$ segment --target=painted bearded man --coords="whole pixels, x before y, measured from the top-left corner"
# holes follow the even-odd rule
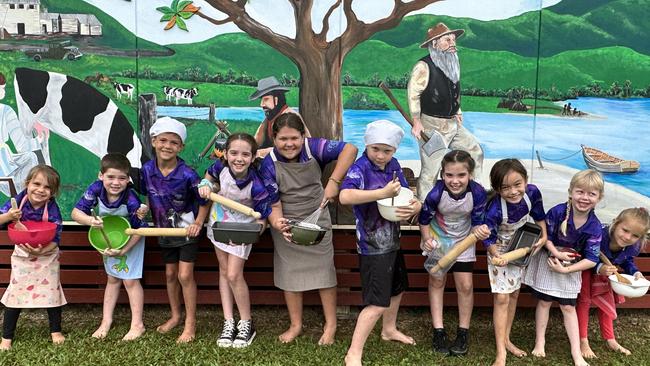
[[[464,34],[464,29],[450,30],[444,23],[438,23],[435,27],[428,29],[426,41],[419,46],[423,48],[428,48],[429,54],[418,61],[413,68],[407,89],[409,108],[414,124],[411,133],[419,140],[422,131],[430,137],[434,130],[440,133],[449,149],[460,149],[468,152],[476,162],[474,177],[481,178],[483,158],[483,152],[477,140],[462,124],[463,118],[460,106],[460,66],[456,46],[456,39]],[[421,171],[417,184],[418,198],[423,201],[433,186],[439,172],[441,161],[447,150],[441,149],[429,156],[420,147],[421,165]]]
[[[260,98],[260,107],[264,110],[265,118],[258,128],[254,136],[258,146],[257,156],[262,158],[268,154],[273,148],[273,135],[272,133],[273,125],[278,116],[285,113],[298,113],[288,106],[285,97],[285,93],[290,90],[288,87],[282,86],[275,77],[272,76],[258,80],[257,90],[249,97],[250,101]],[[311,137],[306,125],[305,127],[305,137]]]

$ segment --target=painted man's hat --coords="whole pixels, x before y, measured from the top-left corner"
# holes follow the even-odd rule
[[[428,29],[426,37],[424,42],[420,46],[420,48],[427,48],[428,43],[432,41],[445,35],[453,33],[458,38],[463,35],[465,31],[461,29],[450,30],[444,23],[440,22],[434,27]]]
[[[249,98],[250,101],[257,99],[273,91],[281,91],[285,92],[290,90],[288,87],[282,86],[279,82],[274,76],[270,76],[259,80],[258,82],[257,89]]]

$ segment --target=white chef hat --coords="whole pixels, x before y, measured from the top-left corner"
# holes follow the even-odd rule
[[[378,120],[368,124],[365,131],[364,140],[365,145],[376,144],[385,144],[393,147],[397,149],[404,135],[404,131],[396,124],[387,120]]]
[[[158,119],[156,121],[151,127],[149,133],[151,137],[155,137],[163,133],[168,133],[168,132],[177,134],[181,139],[182,143],[184,143],[187,136],[186,128],[184,124],[180,122],[175,119],[166,116]]]

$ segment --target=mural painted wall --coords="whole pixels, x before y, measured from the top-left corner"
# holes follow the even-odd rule
[[[9,179],[20,191],[26,170],[41,161],[52,165],[61,173],[63,185],[59,203],[67,214],[97,173],[99,158],[109,150],[126,153],[135,169],[151,157],[141,121],[167,114],[187,124],[189,140],[181,156],[200,173],[210,164],[209,154],[218,121],[227,121],[227,130],[254,133],[265,115],[257,100],[249,101],[260,79],[273,75],[288,88],[287,104],[299,110],[313,135],[345,139],[363,149],[362,136],[367,123],[380,118],[391,119],[409,132],[411,128],[377,84],[385,83],[408,113],[406,90],[414,64],[429,52],[420,47],[430,28],[441,22],[453,30],[465,31],[457,40],[463,124],[479,141],[486,159],[481,180],[487,185],[489,168],[499,158],[514,157],[525,160],[533,182],[542,188],[547,208],[565,199],[569,179],[576,169],[602,165],[599,169],[627,169],[627,173],[606,173],[606,198],[597,209],[607,222],[624,206],[650,206],[650,155],[646,123],[650,114],[650,45],[643,41],[649,38],[650,1],[523,0],[457,1],[417,0],[405,3],[383,0],[246,1],[202,0],[103,1],[99,0],[0,0],[0,168],[2,199],[10,194]],[[417,142],[409,133],[396,154],[401,163],[419,174],[420,160]],[[216,117],[210,120],[210,104],[216,106]]]

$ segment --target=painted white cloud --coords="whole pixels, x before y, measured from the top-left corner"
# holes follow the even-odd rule
[[[159,21],[162,14],[154,9],[161,6],[169,6],[172,0],[140,0],[128,1],[84,0],[111,15],[123,25],[141,38],[160,44],[188,43],[202,41],[221,34],[241,31],[233,23],[217,26],[197,16],[192,17],[188,22],[189,33],[176,27],[164,32],[164,23]],[[556,4],[562,0],[448,0],[432,4],[414,14],[433,14],[472,18],[484,21],[509,18],[530,11],[536,10]],[[291,4],[285,0],[251,0],[246,6],[249,14],[256,20],[280,34],[294,38],[296,26],[293,17]],[[393,0],[354,0],[353,9],[361,21],[369,23],[386,17],[393,10]],[[336,0],[315,0],[312,11],[312,28],[318,33],[322,28],[322,17]],[[347,25],[340,6],[331,16],[329,21],[330,27],[327,35],[328,41],[340,35]],[[203,0],[195,0],[193,5],[201,7],[201,12],[216,19],[224,19],[224,15],[214,9]]]

